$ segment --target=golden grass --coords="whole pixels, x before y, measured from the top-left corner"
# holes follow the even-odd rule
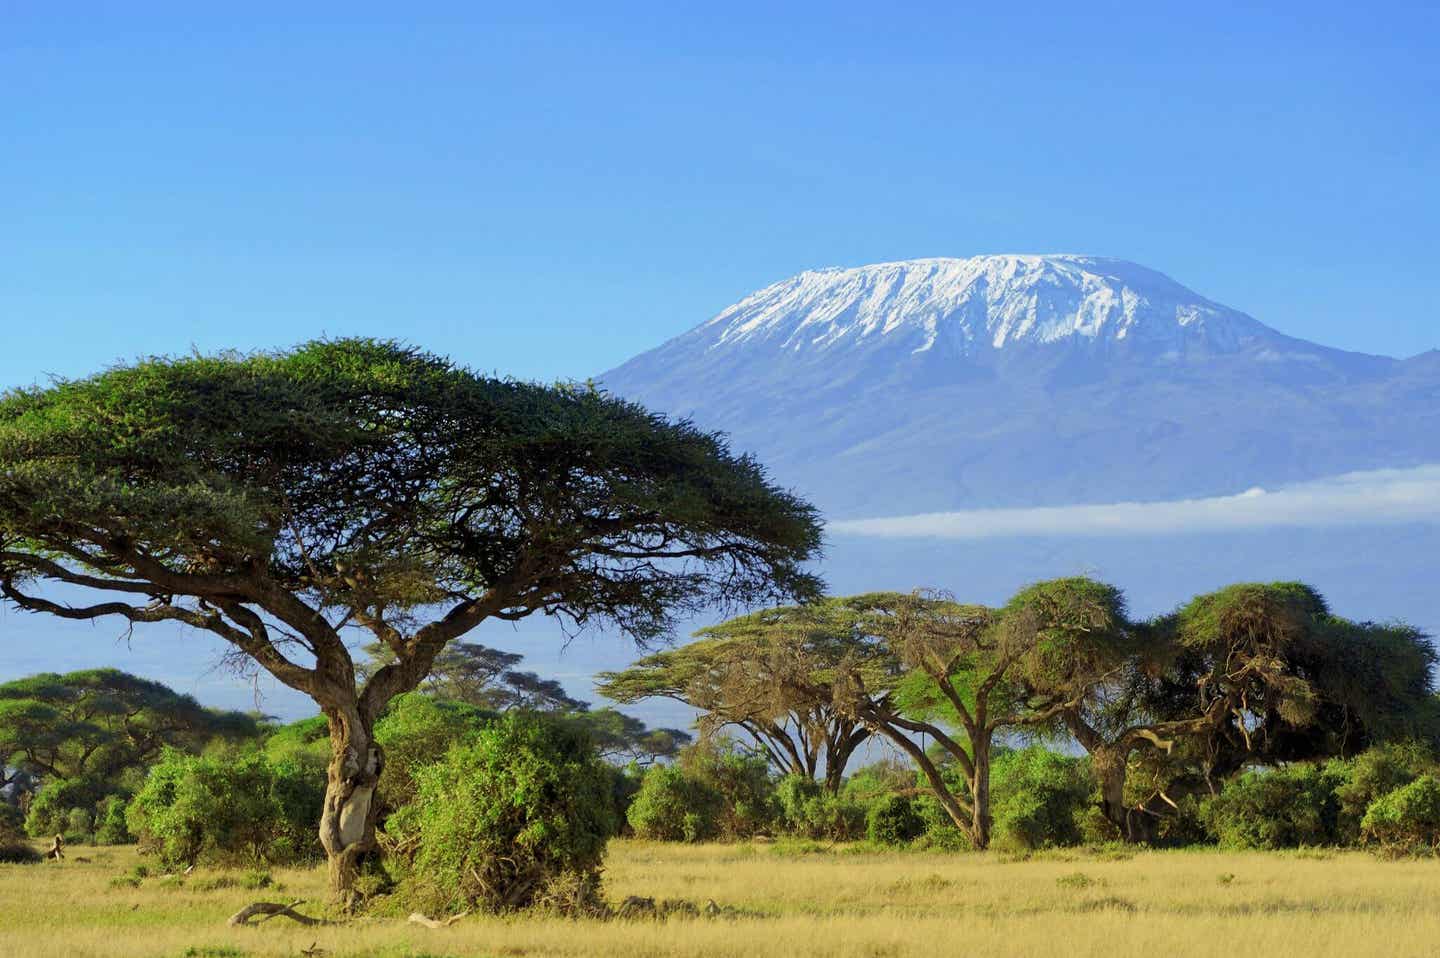
[[[686,846],[617,842],[611,847],[606,888],[613,901],[632,895],[717,902],[743,911],[743,917],[607,923],[535,918],[467,918],[447,930],[429,930],[391,920],[370,919],[335,928],[301,928],[279,919],[256,928],[228,928],[224,919],[251,900],[324,900],[323,870],[276,870],[281,887],[260,892],[233,887],[199,891],[192,886],[218,873],[197,872],[184,887],[167,887],[152,877],[136,888],[111,886],[111,879],[141,862],[133,848],[74,849],[64,865],[0,866],[0,954],[20,956],[294,956],[315,942],[331,956],[624,956],[920,956],[943,955],[1227,957],[1230,952],[1272,957],[1440,954],[1440,861],[1383,862],[1361,854],[1324,855],[1197,852],[1143,852],[1126,859],[1069,852],[1016,861],[997,854],[887,853],[840,849],[800,855],[782,845]]]

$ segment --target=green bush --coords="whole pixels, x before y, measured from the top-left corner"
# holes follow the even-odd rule
[[[1095,786],[1086,760],[1054,752],[1039,746],[998,754],[993,763],[991,785],[994,838],[1001,844],[1025,850],[1080,844],[1085,839]]]
[[[1384,796],[1372,804],[1362,820],[1362,834],[1366,840],[1394,848],[1440,848],[1440,781],[1427,774]]]
[[[288,762],[323,772],[330,758],[330,746],[328,720],[322,715],[317,715],[281,726],[270,732],[263,744],[263,752],[272,763]]]
[[[134,839],[129,831],[126,820],[127,801],[119,796],[113,796],[101,803],[95,829],[95,843],[102,845],[116,845],[132,843]]]
[[[844,841],[861,839],[866,834],[866,810],[865,806],[842,795],[836,795],[826,792],[821,785],[804,776],[791,775],[781,779],[775,792],[786,832],[799,837],[814,840]]]
[[[1304,764],[1283,768],[1249,772],[1227,783],[1219,795],[1206,800],[1201,807],[1207,829],[1223,848],[1274,849],[1333,844],[1337,841],[1340,805],[1334,791],[1344,780],[1333,765]]]
[[[1421,743],[1395,743],[1374,747],[1347,761],[1337,760],[1331,763],[1333,773],[1344,781],[1334,789],[1339,805],[1338,824],[1337,828],[1339,840],[1346,845],[1360,841],[1362,822],[1369,808],[1382,797],[1412,782],[1435,768],[1435,759],[1429,748]]]
[[[928,780],[922,773],[914,772],[910,786],[921,790],[912,800],[914,808],[924,822],[926,831],[922,845],[945,850],[966,850],[974,847],[967,833],[956,826],[932,790]],[[947,762],[939,767],[940,775],[953,795],[969,796],[968,786],[956,766]]]
[[[878,844],[897,846],[904,846],[925,833],[925,822],[916,811],[912,801],[907,797],[899,795],[889,795],[874,802],[868,810],[866,818],[866,833],[869,840]]]
[[[721,796],[721,801],[716,822],[716,830],[719,837],[725,840],[745,839],[769,830],[777,818],[778,810],[774,783],[770,775],[768,763],[764,758],[738,750],[731,742],[700,742],[681,751],[679,765],[686,775],[708,786]]]
[[[691,775],[678,766],[655,766],[648,770],[628,809],[627,820],[638,838],[663,841],[703,841],[717,836],[720,832],[724,798],[713,786]]]
[[[191,864],[202,859],[218,863],[281,864],[316,858],[319,853],[317,829],[323,803],[324,781],[311,769],[286,760],[273,762],[259,752],[226,760],[205,756],[192,756],[171,750],[163,754],[125,810],[127,827],[145,849],[157,853],[167,865]]]
[[[104,783],[91,779],[70,779],[54,778],[46,782],[34,797],[25,820],[25,829],[32,838],[47,838],[59,834],[82,843],[88,842],[93,825],[94,811],[98,803],[107,797],[109,789]]]
[[[574,721],[511,713],[483,727],[469,743],[452,747],[442,761],[416,771],[417,800],[393,813],[386,825],[386,839],[400,866],[403,892],[419,906],[440,911],[471,909],[499,912],[522,908],[563,893],[569,902],[598,895],[599,872],[607,840],[618,830],[612,803],[613,772],[598,756],[588,733]]]
[[[378,786],[378,792],[387,809],[398,809],[414,800],[417,787],[415,777],[419,770],[443,759],[452,746],[471,741],[497,715],[462,702],[438,699],[429,695],[414,692],[395,697],[375,726],[375,739],[384,756],[384,764]]]

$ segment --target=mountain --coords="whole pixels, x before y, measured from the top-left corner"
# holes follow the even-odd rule
[[[1353,471],[1440,462],[1440,352],[1403,360],[1336,350],[1283,335],[1248,315],[1207,299],[1154,270],[1122,260],[1072,255],[1001,255],[956,259],[932,259],[808,271],[761,289],[693,329],[599,377],[604,387],[647,406],[730,434],[736,447],[755,453],[781,481],[812,499],[832,518],[1002,506],[1060,505],[1221,495]]]

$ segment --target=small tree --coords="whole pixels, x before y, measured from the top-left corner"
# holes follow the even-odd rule
[[[8,393],[0,402],[0,593],[21,609],[71,619],[117,618],[132,624],[179,622],[229,642],[237,664],[261,668],[318,702],[333,745],[320,831],[335,896],[349,899],[360,859],[373,848],[383,756],[373,725],[393,697],[420,685],[446,647],[487,621],[547,612],[576,627],[609,623],[642,643],[669,634],[674,615],[711,607],[815,596],[819,583],[804,567],[820,546],[820,528],[811,506],[771,485],[755,461],[731,454],[722,439],[590,389],[489,379],[427,354],[385,342],[344,340],[311,343],[288,353],[145,360],[82,380]],[[343,633],[355,628],[396,656],[360,683]],[[40,588],[47,582],[96,598],[71,605]]]

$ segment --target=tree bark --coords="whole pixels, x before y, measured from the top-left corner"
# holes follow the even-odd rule
[[[982,850],[988,848],[991,837],[993,820],[990,801],[991,743],[978,735],[972,742],[974,770],[972,781],[972,836],[977,848]]]
[[[373,718],[353,704],[323,708],[329,725],[332,754],[327,771],[327,785],[319,832],[320,842],[327,855],[330,892],[336,903],[348,908],[354,903],[354,886],[363,857],[376,847],[375,832],[380,806],[376,790],[384,758],[373,737]]]

